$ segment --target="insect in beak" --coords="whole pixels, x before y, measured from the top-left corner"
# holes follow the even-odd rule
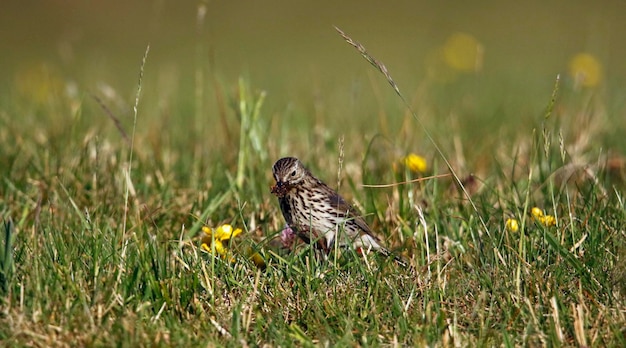
[[[289,189],[289,185],[281,181],[277,181],[276,185],[272,186],[271,189],[271,193],[275,195],[280,198],[280,197],[284,197],[287,193]]]

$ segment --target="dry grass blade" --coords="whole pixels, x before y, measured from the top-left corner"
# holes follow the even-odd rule
[[[91,94],[90,95],[99,105],[105,113],[114,123],[114,124],[120,133],[120,134],[124,140],[129,146],[131,142],[119,119],[107,106],[98,96]]]
[[[124,265],[129,241],[126,237],[127,233],[128,208],[129,206],[129,196],[132,190],[134,196],[135,192],[131,177],[132,166],[135,141],[136,129],[138,113],[138,106],[141,95],[145,64],[151,47],[148,45],[143,56],[140,68],[138,82],[133,110],[133,116],[134,116],[132,133],[130,145],[128,164],[124,171],[126,181],[126,185],[124,197],[124,207],[122,225],[122,237],[123,245],[120,260],[120,270],[124,269]],[[121,280],[122,272],[120,271],[117,278],[116,287],[120,284]]]
[[[214,319],[213,318],[209,318],[209,319],[211,323],[217,330],[221,335],[228,338],[232,338],[232,336],[228,330],[227,330]]]
[[[407,181],[400,182],[389,184],[365,184],[361,185],[362,187],[373,188],[385,188],[398,186],[406,184],[424,181],[432,179],[447,177],[451,176],[451,174],[442,174],[438,175],[423,177]]]
[[[359,43],[351,38],[340,29],[334,25],[335,30],[343,37],[346,42],[356,48],[367,61],[381,72],[386,78],[389,83],[396,92],[398,94],[400,94],[400,90],[395,82],[392,78],[384,64],[372,56],[368,54],[364,46]]]

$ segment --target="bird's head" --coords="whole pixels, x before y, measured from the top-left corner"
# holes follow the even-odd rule
[[[308,170],[304,166],[297,158],[291,157],[284,157],[275,162],[272,169],[274,178],[276,181],[276,185],[272,187],[272,193],[279,197],[282,197],[294,187],[302,183],[306,179],[309,174]]]

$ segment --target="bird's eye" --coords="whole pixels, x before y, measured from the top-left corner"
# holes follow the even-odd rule
[[[296,171],[294,170],[291,174],[292,177],[296,176]]]

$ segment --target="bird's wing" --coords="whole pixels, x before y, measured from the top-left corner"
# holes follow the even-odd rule
[[[330,190],[329,197],[331,206],[339,211],[344,212],[345,216],[350,219],[353,220],[360,229],[367,234],[371,236],[377,241],[380,241],[374,234],[361,215],[353,206],[349,204],[337,193],[333,190]]]
[[[381,241],[372,231],[360,214],[354,207],[345,202],[345,200],[337,193],[328,187],[330,202],[331,206],[339,211],[345,212],[347,218],[352,219],[356,224],[367,236],[357,236],[357,245],[355,246],[366,248],[364,249],[372,248],[388,257],[393,257],[398,264],[404,267],[408,267],[408,263],[399,256],[395,255],[381,245],[380,246]]]

